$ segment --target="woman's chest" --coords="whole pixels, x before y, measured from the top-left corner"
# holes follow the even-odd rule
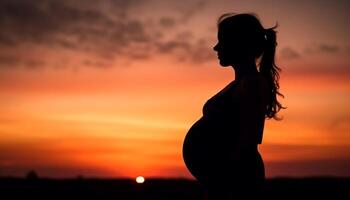
[[[203,107],[203,115],[220,117],[220,116],[224,117],[228,115],[232,115],[238,112],[239,105],[241,100],[240,99],[240,93],[239,88],[235,87],[233,87],[226,90],[224,89],[212,97],[208,100],[206,102]]]

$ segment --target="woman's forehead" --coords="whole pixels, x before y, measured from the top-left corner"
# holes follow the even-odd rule
[[[218,39],[224,39],[222,38],[228,39],[230,38],[231,39],[235,37],[236,37],[240,36],[240,32],[239,29],[235,29],[234,27],[227,28],[229,27],[219,27],[217,34]]]

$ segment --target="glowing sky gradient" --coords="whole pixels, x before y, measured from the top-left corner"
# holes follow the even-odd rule
[[[182,142],[188,130],[195,121],[201,117],[203,103],[235,78],[233,68],[221,68],[212,49],[216,41],[216,21],[219,15],[226,12],[256,12],[266,28],[279,22],[277,62],[282,69],[280,85],[285,98],[279,100],[288,108],[279,113],[283,121],[266,120],[264,139],[260,149],[265,161],[267,177],[286,176],[314,176],[319,175],[350,176],[350,108],[348,104],[350,97],[350,30],[348,23],[350,5],[348,1],[230,1],[226,0],[208,1],[114,0],[98,1],[12,1],[3,0],[0,4],[0,175],[22,176],[33,168],[42,176],[57,177],[73,177],[80,175],[91,177],[135,177],[139,175],[146,177],[181,177],[192,178],[182,159]]]

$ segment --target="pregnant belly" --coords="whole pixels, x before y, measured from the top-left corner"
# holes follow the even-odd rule
[[[200,180],[204,178],[213,170],[215,171],[222,170],[229,165],[229,157],[230,149],[234,144],[233,133],[229,131],[222,122],[214,121],[206,117],[202,117],[190,128],[184,140],[183,147],[183,158],[186,166],[189,170],[193,176]]]

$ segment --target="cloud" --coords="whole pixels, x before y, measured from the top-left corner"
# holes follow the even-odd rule
[[[182,22],[188,22],[191,18],[192,20],[193,16],[204,9],[207,3],[208,2],[204,0],[200,0],[196,2],[192,5],[189,5],[185,3],[184,5],[186,6],[182,11]]]
[[[208,61],[212,61],[216,59],[216,53],[214,53],[212,48],[211,48],[209,43],[208,40],[204,39],[199,39],[192,50],[191,59],[194,63],[203,63]]]
[[[17,57],[19,56],[8,55],[2,54],[4,55],[0,55],[0,66],[4,68],[11,68],[15,67],[16,68],[20,66],[24,66],[28,69],[36,69],[41,68],[41,67],[46,65],[45,61],[40,59],[32,58],[25,59],[21,58]]]
[[[171,41],[161,42],[157,43],[158,51],[160,53],[171,53],[177,50],[182,50],[188,52],[190,50],[191,46],[188,42],[184,41],[172,40]]]
[[[215,59],[209,39],[204,36],[195,35],[186,24],[207,5],[207,1],[200,0],[186,4],[172,3],[169,7],[164,7],[164,10],[175,7],[175,12],[167,12],[157,15],[150,15],[142,12],[152,12],[152,6],[155,1],[132,0],[128,1],[118,0],[107,0],[103,1],[83,0],[72,1],[66,0],[1,0],[0,5],[0,52],[2,56],[0,60],[0,67],[28,65],[33,66],[47,65],[52,67],[54,60],[65,60],[68,66],[79,54],[80,63],[85,63],[84,66],[110,66],[123,59],[133,60],[136,62],[149,59],[157,55],[174,57],[179,61],[199,63],[211,61]],[[325,43],[307,47],[304,53],[335,53],[343,51],[339,45]],[[300,58],[302,54],[289,47],[285,47],[279,52],[282,58],[289,60]],[[55,59],[45,57],[33,59],[28,56],[24,56],[26,52],[33,53],[39,48],[44,49],[49,53],[56,55]],[[14,55],[3,54],[11,49],[18,54]],[[61,52],[71,52],[68,56],[60,58]],[[135,8],[146,8],[135,14]]]
[[[212,49],[203,42],[198,43],[199,38],[195,38],[190,31],[177,30],[173,29],[174,37],[165,39],[158,36],[170,34],[164,33],[170,28],[174,28],[185,16],[187,20],[205,5],[204,1],[199,1],[181,14],[158,17],[156,26],[148,26],[147,19],[141,18],[142,14],[134,15],[131,10],[134,6],[146,5],[139,0],[125,1],[119,0],[95,1],[41,0],[30,0],[24,1],[14,0],[2,0],[0,6],[0,52],[6,52],[10,49],[16,52],[35,51],[39,47],[58,55],[60,51],[71,51],[71,55],[64,58],[69,65],[70,60],[74,60],[75,53],[85,56],[81,62],[86,66],[94,66],[99,67],[109,65],[113,62],[123,59],[143,60],[151,58],[156,52],[165,55],[174,55],[184,61],[204,62],[208,60],[208,52]],[[44,57],[34,61],[19,53],[15,56],[4,54],[0,59],[0,67],[29,65],[27,67],[37,67],[41,65],[52,65],[52,61]]]
[[[18,58],[14,56],[2,55],[0,55],[0,65],[3,66],[8,67],[13,66],[17,66],[19,63],[20,62]]]
[[[170,28],[174,26],[176,25],[174,24],[176,24],[174,19],[170,17],[162,17],[161,19],[160,17],[159,23],[162,27],[166,28]]]
[[[342,49],[339,45],[324,43],[318,43],[320,44],[315,44],[305,48],[304,52],[308,54],[328,53],[336,53],[342,50]]]
[[[329,128],[332,133],[341,132],[346,133],[350,131],[350,115],[341,115],[336,117],[332,120],[331,120],[329,124]]]
[[[208,39],[202,38],[199,39],[192,43],[188,41],[185,39],[174,38],[171,40],[157,43],[157,48],[159,54],[173,54],[175,57],[176,61],[185,62],[187,62],[193,64],[205,63],[209,61],[214,61],[215,59],[215,54],[212,50],[208,41]]]
[[[92,27],[88,24],[96,24],[113,25],[113,22],[97,10],[85,10],[75,7],[71,7],[62,1],[62,3],[58,1],[12,1],[8,1],[1,1],[0,12],[0,24],[3,31],[1,41],[9,41],[5,39],[10,39],[18,43],[27,42],[42,43],[55,42],[60,36],[60,34],[74,34],[75,29],[78,28],[82,29]],[[91,32],[95,29],[91,28]]]
[[[128,47],[133,43],[144,43],[148,41],[149,37],[146,33],[142,22],[137,20],[128,19],[124,12],[129,3],[122,3],[125,1],[110,1],[114,6],[113,11],[114,17],[110,17],[105,13],[95,8],[90,10],[84,1],[78,1],[80,6],[76,3],[70,6],[69,1],[57,1],[53,0],[47,1],[36,1],[32,0],[24,1],[7,1],[5,0],[0,2],[0,26],[1,30],[0,37],[0,51],[4,52],[9,48],[25,46],[44,46],[48,48],[56,48],[69,49],[85,53],[91,53],[101,57],[111,59],[116,55],[128,54]],[[10,64],[11,57],[6,58],[2,57],[2,63]],[[30,65],[36,65],[32,61]],[[97,4],[95,1],[91,3]]]
[[[296,59],[300,57],[300,55],[297,51],[290,47],[285,47],[281,49],[280,54],[281,58],[284,59],[289,60]]]
[[[324,44],[320,44],[319,47],[320,51],[324,52],[335,53],[333,52],[338,52],[339,48],[338,46],[334,45]]]

